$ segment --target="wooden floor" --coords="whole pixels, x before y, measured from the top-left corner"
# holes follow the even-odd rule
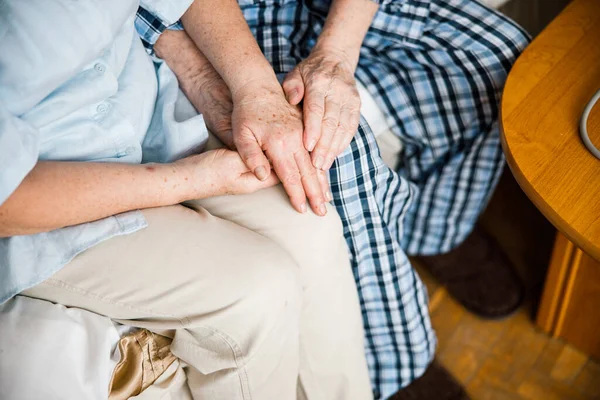
[[[505,173],[498,190],[482,219],[483,226],[493,234],[512,260],[527,287],[528,297],[525,306],[511,317],[498,321],[488,321],[482,320],[469,313],[453,300],[428,272],[417,264],[417,270],[429,289],[432,323],[439,337],[438,359],[465,387],[474,400],[507,400],[511,399],[554,400],[600,399],[600,363],[591,359],[576,349],[539,331],[533,324],[534,312],[542,288],[553,238],[554,230],[528,201],[513,180],[509,173]]]

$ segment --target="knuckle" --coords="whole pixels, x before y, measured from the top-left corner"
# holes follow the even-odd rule
[[[326,97],[328,109],[329,108],[335,110],[340,110],[342,107],[342,103],[338,97],[339,96],[332,95],[334,96],[330,95]]]
[[[312,154],[313,157],[321,156],[325,159],[327,155],[328,151],[329,153],[330,144],[326,144],[322,142],[319,142],[313,151]]]
[[[317,178],[317,172],[316,168],[310,167],[305,169],[302,174],[302,179],[310,179]]]
[[[361,115],[359,111],[357,110],[352,112],[351,112],[348,119],[348,124],[352,129],[353,130],[357,128],[359,124]]]
[[[310,186],[310,190],[307,190],[307,196],[311,202],[318,200],[318,204],[325,201],[324,196],[321,185],[319,185],[317,181],[314,186]]]
[[[279,150],[280,151],[286,147],[286,142],[285,138],[281,135],[274,135],[269,141],[269,145],[271,148],[275,148]]]
[[[301,177],[299,173],[288,173],[281,179],[284,184],[284,185],[291,186],[296,186],[301,184]]]
[[[310,101],[307,105],[307,110],[312,113],[323,114],[324,110],[324,109],[323,105],[318,102],[314,101]]]
[[[337,129],[338,125],[338,121],[337,118],[331,117],[324,117],[322,121],[322,125],[327,129],[331,131]]]
[[[353,134],[354,129],[353,125],[350,120],[343,120],[345,121],[340,121],[339,125],[340,129],[338,129],[337,133],[345,135],[349,134]]]
[[[329,81],[329,78],[325,73],[318,71],[314,73],[313,74],[311,78],[311,82],[316,85],[319,86]]]

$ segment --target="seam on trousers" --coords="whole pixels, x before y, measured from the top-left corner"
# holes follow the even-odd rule
[[[41,284],[48,285],[65,289],[74,293],[77,293],[89,298],[113,305],[118,307],[149,314],[155,316],[172,318],[180,323],[183,328],[185,325],[184,320],[171,314],[157,312],[153,310],[135,306],[125,303],[113,300],[99,295],[57,279],[50,278]],[[113,318],[116,319],[124,319],[122,318]]]
[[[195,329],[188,327],[191,325],[188,317],[178,318],[171,314],[160,313],[150,309],[146,309],[110,299],[72,285],[58,279],[51,278],[42,283],[51,286],[59,287],[84,296],[93,299],[119,307],[134,311],[138,311],[161,317],[168,317],[178,321],[184,329]],[[252,396],[250,392],[250,384],[248,380],[248,374],[246,371],[245,358],[238,343],[226,334],[212,327],[203,326],[202,329],[208,329],[226,343],[232,351],[234,356],[237,372],[242,390],[242,397],[246,400],[252,400]],[[184,339],[183,340],[192,351],[196,352],[197,344]],[[244,361],[240,364],[240,358]]]
[[[201,326],[194,329],[203,329],[208,330],[224,341],[229,346],[233,353],[237,372],[239,378],[242,391],[242,395],[243,399],[248,400],[252,399],[246,368],[247,361],[240,347],[235,340],[225,333],[211,326]],[[197,351],[198,344],[184,339],[182,339],[188,349],[196,353]],[[189,325],[189,321],[186,317],[186,325]],[[186,329],[191,329],[186,326]]]
[[[66,282],[51,278],[42,283],[50,286],[59,287],[72,292],[119,307],[135,311],[143,312],[149,314],[162,317],[169,317],[179,322],[183,328],[189,330],[195,328],[190,328],[191,323],[188,317],[180,318],[170,314],[160,313],[150,309],[146,309],[109,299],[81,288],[71,285]],[[232,350],[241,387],[244,400],[252,400],[247,373],[245,366],[246,362],[244,355],[236,341],[223,332],[209,326],[203,326],[198,328],[207,329],[223,340]],[[183,339],[187,346],[196,353],[198,344]]]

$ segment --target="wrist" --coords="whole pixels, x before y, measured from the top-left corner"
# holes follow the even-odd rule
[[[162,192],[163,204],[178,204],[185,201],[193,199],[200,198],[200,194],[199,185],[196,184],[194,170],[185,162],[185,158],[171,163],[161,164],[148,164],[145,168],[156,171],[159,178],[159,185],[163,188]]]
[[[325,37],[319,38],[319,39],[314,47],[311,51],[311,54],[319,54],[324,55],[329,58],[334,58],[344,65],[351,69],[352,73],[356,70],[360,54],[360,44],[356,45],[357,44],[342,43],[342,40],[336,40],[333,36]]]
[[[276,95],[284,96],[283,90],[276,78],[274,74],[272,76],[260,77],[256,77],[247,81],[243,85],[231,90],[232,98],[234,104],[238,104],[250,101],[259,101],[264,98]]]
[[[264,67],[262,70],[250,75],[245,79],[239,79],[236,83],[231,85],[230,88],[234,103],[240,101],[241,99],[249,96],[256,97],[266,93],[283,93],[281,86],[273,70],[269,65],[267,71]]]

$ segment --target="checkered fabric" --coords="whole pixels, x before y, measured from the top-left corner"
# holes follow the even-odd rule
[[[147,52],[152,56],[154,56],[154,51],[153,47],[159,37],[166,29],[179,30],[183,30],[183,26],[179,20],[175,24],[169,25],[165,24],[162,20],[156,17],[150,12],[139,6],[135,21],[135,27]]]
[[[428,314],[425,288],[409,263],[407,254],[426,255],[446,252],[461,243],[470,232],[493,190],[503,167],[497,119],[499,98],[509,69],[528,42],[528,35],[509,19],[473,0],[387,0],[382,3],[363,44],[356,76],[370,92],[384,112],[388,123],[403,143],[401,164],[392,170],[383,163],[373,134],[363,118],[352,145],[334,162],[330,175],[334,203],[342,219],[362,308],[366,335],[366,352],[376,398],[386,398],[421,375],[433,359],[436,342]],[[277,73],[286,73],[308,55],[322,29],[330,5],[326,0],[239,0],[244,15],[263,52]]]

